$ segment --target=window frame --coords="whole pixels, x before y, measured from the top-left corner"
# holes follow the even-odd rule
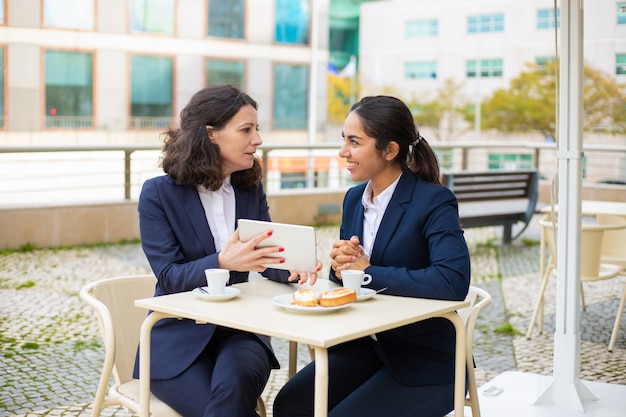
[[[547,30],[554,29],[554,23],[555,11],[552,7],[547,9],[537,9],[536,14],[536,30]],[[560,28],[560,8],[556,8],[557,19],[557,23],[556,21],[557,28]],[[542,14],[548,14],[543,16]]]
[[[209,79],[210,72],[209,67],[210,62],[228,63],[232,63],[241,64],[241,83],[234,83],[230,81],[217,81],[220,82],[227,82],[232,83],[239,86],[242,90],[246,91],[247,79],[246,81],[247,69],[247,62],[243,59],[226,59],[220,58],[206,57],[204,64],[204,75],[205,85],[209,85],[213,83]]]
[[[127,4],[128,6],[127,10],[128,14],[128,33],[133,34],[146,34],[154,36],[168,36],[172,37],[176,36],[176,4],[177,0],[167,0],[171,2],[171,10],[167,11],[159,10],[161,15],[171,16],[171,32],[162,32],[151,30],[147,27],[146,30],[133,30],[133,11],[134,2],[139,1],[144,1],[144,8],[150,8],[148,9],[156,8],[154,4],[145,4],[156,0],[128,0]],[[142,16],[142,25],[145,25],[146,16]],[[149,14],[153,15],[154,13]]]
[[[241,33],[240,37],[238,36],[225,36],[219,33],[221,31],[211,33],[212,29],[217,26],[215,23],[211,24],[211,4],[218,4],[213,2],[210,0],[206,0],[205,4],[206,6],[206,28],[205,33],[207,37],[215,38],[219,39],[238,40],[245,40],[247,37],[247,25],[246,0],[233,0],[236,1],[241,1]],[[221,16],[217,17],[214,19],[228,19]],[[230,19],[231,21],[234,19]]]
[[[41,0],[42,9],[41,12],[41,28],[73,30],[92,32],[97,31],[96,11],[97,9],[97,0]],[[78,22],[82,22],[86,19],[78,15],[79,6],[76,6],[79,4],[83,6],[87,5],[87,2],[91,2],[91,8],[90,25],[83,26],[81,25],[76,26],[56,25],[48,21],[46,12],[48,9],[46,6],[46,2],[75,2],[77,3],[73,6],[69,6],[71,13],[63,13],[63,10],[67,10],[67,7],[58,7],[61,5],[65,6],[67,5],[59,4],[51,5],[50,8],[55,10],[56,16],[68,16],[76,17]],[[61,9],[60,13],[58,9]]]
[[[95,50],[75,50],[51,48],[46,48],[41,50],[43,67],[42,76],[43,93],[42,108],[43,117],[42,121],[43,129],[95,129],[96,125],[95,109],[96,101],[95,96],[96,90],[95,83],[96,85],[95,73],[97,56]],[[47,70],[48,68],[47,55],[49,52],[69,55],[74,54],[88,55],[91,57],[90,86],[90,115],[71,114],[73,115],[62,114],[57,116],[56,114],[48,115],[48,108],[49,104],[48,99],[48,83],[47,78],[48,74]]]
[[[307,46],[311,44],[311,37],[312,15],[311,0],[274,0],[274,43],[282,45]],[[293,5],[295,1],[301,4],[306,4],[307,6],[306,10],[299,10],[306,13],[306,19],[303,20],[306,22],[306,30],[301,31],[297,28],[301,33],[299,37],[306,36],[306,40],[302,41],[297,39],[292,41],[278,38],[279,28],[283,28],[282,32],[284,32],[285,22],[292,22],[296,19],[290,18],[279,22],[280,11],[286,9],[285,4],[281,2],[286,2]]]
[[[500,33],[504,32],[505,24],[505,17],[504,13],[493,13],[489,14],[469,15],[466,20],[467,28],[466,33],[470,34],[491,33]]]
[[[309,93],[311,95],[309,83],[309,64],[297,64],[282,62],[274,62],[272,69],[273,74],[272,77],[273,82],[272,91],[273,102],[272,105],[272,130],[304,130],[308,127],[309,107]],[[302,68],[305,73],[304,75],[305,83],[298,82],[297,85],[303,85],[305,90],[305,94],[297,94],[298,92],[293,90],[290,86],[286,86],[287,96],[283,93],[277,91],[277,86],[278,68],[283,67]],[[298,120],[297,126],[289,126],[290,123],[277,123],[277,106],[280,103],[288,108],[294,108],[294,98],[303,97],[301,105],[303,106],[303,114],[302,118]],[[286,118],[287,121],[292,119]]]
[[[129,92],[128,113],[129,119],[128,130],[143,129],[147,129],[162,130],[173,122],[175,118],[174,112],[176,107],[175,102],[176,93],[175,88],[175,77],[176,57],[171,55],[143,54],[128,53],[129,71]],[[148,116],[142,115],[133,115],[133,108],[136,103],[142,104],[133,100],[133,57],[161,59],[166,59],[170,61],[170,101],[169,105],[170,109],[169,115]]]
[[[424,80],[429,79],[433,79],[433,80],[438,78],[438,66],[436,61],[414,61],[410,62],[405,62],[405,68],[404,79],[419,79]],[[413,71],[408,66],[414,66]]]
[[[405,39],[411,39],[436,38],[439,34],[439,30],[438,19],[434,18],[430,19],[426,19],[408,20],[405,23]]]

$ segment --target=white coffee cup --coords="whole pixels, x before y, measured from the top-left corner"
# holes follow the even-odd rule
[[[341,272],[341,276],[343,287],[355,290],[358,296],[361,292],[361,286],[368,284],[372,281],[372,276],[363,272],[365,271],[357,270],[346,270]]]
[[[228,269],[222,269],[217,268],[213,269],[206,269],[205,272],[206,279],[207,281],[208,291],[210,295],[223,295],[225,292],[226,284],[228,281],[230,275]]]

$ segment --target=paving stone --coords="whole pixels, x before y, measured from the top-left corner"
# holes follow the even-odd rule
[[[104,355],[104,351],[93,311],[78,298],[78,291],[85,283],[111,276],[148,273],[149,267],[139,244],[123,244],[88,248],[76,248],[0,254],[0,417],[90,416],[90,405],[96,389]],[[536,330],[531,341],[525,337],[539,286],[539,229],[535,218],[528,229],[510,245],[501,245],[501,228],[493,227],[469,229],[465,234],[472,256],[472,283],[487,290],[493,297],[492,304],[479,315],[474,338],[474,354],[478,386],[482,385],[502,372],[512,370],[551,375],[554,350],[556,279],[552,278],[546,291],[544,313],[544,331],[540,335]],[[581,343],[580,379],[620,384],[626,384],[626,319],[622,321],[615,351],[611,354],[607,349],[625,277],[599,282],[582,284],[587,308],[580,315]],[[287,379],[288,341],[274,338],[272,342],[282,368],[272,371],[263,396],[270,417],[275,396]],[[338,237],[338,227],[325,227],[316,229],[318,254],[324,265],[321,275],[327,278],[330,262],[328,249]],[[134,415],[123,407],[108,407],[102,411],[102,416],[127,417]],[[310,361],[308,347],[298,345],[298,362],[299,370]]]

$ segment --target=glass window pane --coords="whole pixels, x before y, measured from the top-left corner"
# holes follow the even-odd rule
[[[274,129],[305,129],[307,125],[308,82],[308,67],[283,64],[276,64],[274,68],[274,118],[273,125]]]
[[[130,0],[129,4],[130,12],[130,31],[137,33],[149,33],[169,35],[174,35],[174,19],[175,15],[174,0]]]
[[[207,84],[214,84],[229,83],[237,85],[242,89],[245,89],[244,84],[244,63],[240,61],[209,60],[206,64],[207,76]]]
[[[90,30],[94,30],[95,26],[95,0],[44,0],[44,26],[49,27]]]
[[[626,2],[619,2],[621,3],[617,3],[617,24],[622,25],[626,24]]]
[[[221,37],[225,38],[240,39],[244,39],[244,12],[245,14],[244,0],[209,0],[208,17],[208,36]]]
[[[45,51],[45,87],[46,127],[90,127],[92,123],[92,96],[93,92],[92,81],[92,53],[87,53],[56,51]]]
[[[173,59],[165,57],[132,56],[131,61],[131,111],[132,121],[131,126],[137,128],[161,128],[165,126],[171,121],[173,109],[172,104],[173,91],[172,87],[173,65]]]
[[[435,19],[429,19],[427,20],[407,21],[405,27],[406,38],[415,38],[436,37],[438,34],[438,21]]]
[[[436,62],[413,62],[411,63],[406,63],[405,68],[405,78],[414,79],[433,79],[437,78],[437,66]]]
[[[279,43],[298,44],[308,44],[309,30],[309,18],[310,14],[309,7],[309,0],[276,0],[275,5],[275,14],[276,24],[275,41]]]
[[[5,24],[5,0],[0,0],[0,24]]]
[[[616,75],[626,75],[626,54],[617,54],[616,57]]]
[[[543,9],[541,10],[537,10],[537,29],[551,29],[555,27],[554,18],[555,14],[554,13],[554,9]],[[557,8],[557,27],[560,27],[560,10],[561,9]]]
[[[476,77],[477,71],[477,64],[476,60],[468,60],[466,63],[466,76],[469,78]]]

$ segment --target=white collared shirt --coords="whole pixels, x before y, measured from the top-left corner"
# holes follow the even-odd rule
[[[370,181],[368,182],[362,196],[362,203],[364,207],[363,240],[362,244],[364,251],[368,258],[370,257],[375,238],[382,219],[400,178],[401,173],[396,180],[377,196],[372,199],[371,197],[373,193]]]
[[[222,186],[217,191],[212,191],[201,185],[197,186],[198,193],[205,212],[205,215],[211,231],[213,235],[216,251],[222,250],[227,243],[230,237],[234,232],[235,224],[236,204],[234,191],[231,185],[231,179],[229,175],[223,182]]]

